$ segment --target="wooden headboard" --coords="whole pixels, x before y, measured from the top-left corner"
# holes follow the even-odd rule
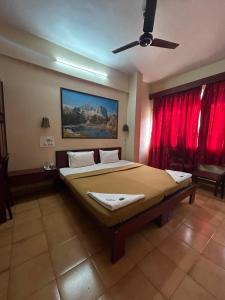
[[[67,152],[70,151],[75,152],[90,151],[94,151],[94,157],[95,163],[100,163],[100,158],[99,151],[100,149],[108,151],[111,150],[119,150],[119,159],[121,159],[121,147],[115,147],[111,148],[104,148],[86,149],[64,150],[56,151],[56,167],[59,168],[67,167],[69,166],[68,161],[68,157]]]

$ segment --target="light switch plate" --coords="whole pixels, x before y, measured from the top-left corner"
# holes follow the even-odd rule
[[[54,136],[41,136],[40,139],[40,147],[55,147],[55,143]]]

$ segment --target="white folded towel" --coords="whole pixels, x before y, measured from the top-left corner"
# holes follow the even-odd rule
[[[139,200],[144,198],[146,196],[143,194],[112,194],[102,193],[88,192],[87,194],[103,206],[108,209],[112,211],[120,208],[135,202]]]
[[[174,180],[176,183],[180,183],[192,177],[192,174],[184,172],[169,170],[165,170]]]

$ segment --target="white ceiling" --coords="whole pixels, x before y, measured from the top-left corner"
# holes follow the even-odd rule
[[[138,70],[144,75],[144,80],[150,82],[159,80],[174,74],[179,73],[225,58],[225,0],[158,0],[154,31],[154,36],[180,43],[179,47],[175,50],[169,50],[152,47],[143,48],[137,47],[119,54],[112,54],[111,50],[137,39],[142,32],[143,21],[142,12],[143,0],[23,0],[0,0],[0,20],[18,28],[27,31],[94,60],[128,73]]]

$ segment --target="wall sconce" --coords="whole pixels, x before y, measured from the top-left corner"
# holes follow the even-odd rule
[[[41,128],[50,128],[50,124],[49,119],[50,118],[44,117],[43,116],[41,124]]]
[[[127,132],[128,133],[129,132],[129,128],[127,124],[124,124],[122,130],[123,132]]]

